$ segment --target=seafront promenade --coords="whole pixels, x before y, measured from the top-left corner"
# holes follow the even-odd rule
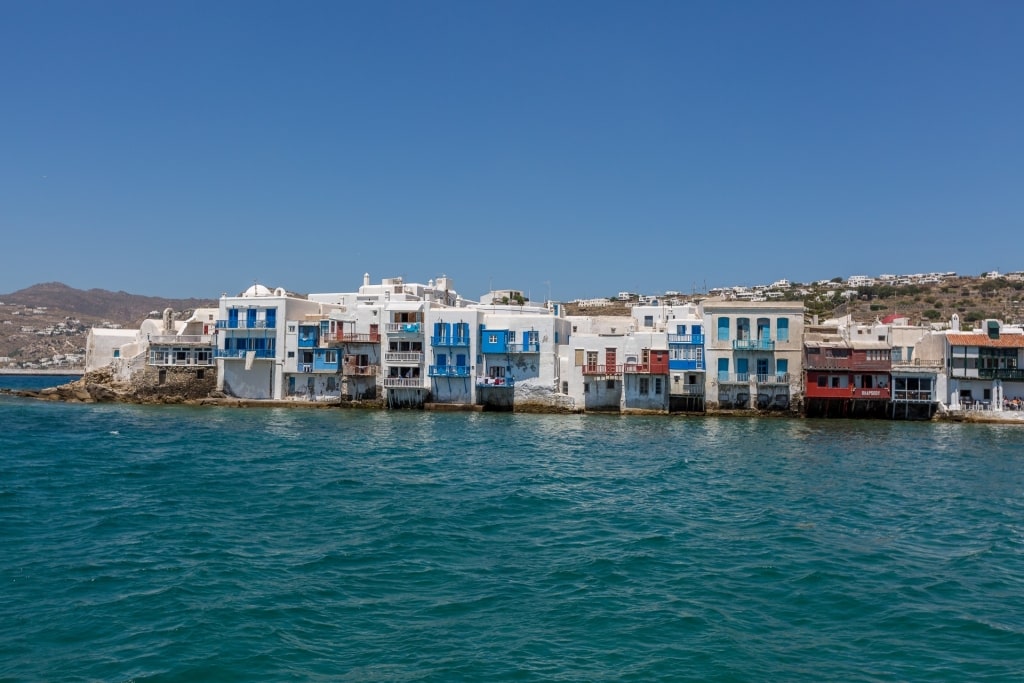
[[[79,367],[75,368],[48,368],[42,369],[20,368],[0,368],[0,375],[58,376],[82,376],[85,372],[84,368]]]

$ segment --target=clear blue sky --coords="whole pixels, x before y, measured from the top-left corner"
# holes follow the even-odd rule
[[[535,298],[585,298],[626,290],[646,292],[866,274],[1024,269],[1024,1],[601,2],[339,2],[69,2],[5,0],[0,12],[0,293],[47,281],[164,296],[210,296],[239,292],[254,281],[302,292],[353,290],[363,274],[423,281],[446,272],[462,294],[475,299],[490,287],[526,289]]]

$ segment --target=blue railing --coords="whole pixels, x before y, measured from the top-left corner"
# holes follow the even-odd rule
[[[775,348],[775,342],[768,339],[748,339],[744,340],[734,340],[731,347],[735,350],[758,350],[773,351]]]
[[[469,339],[465,337],[431,336],[431,346],[456,347],[469,347]]]
[[[216,329],[275,329],[275,321],[258,320],[254,321],[250,324],[247,320],[216,320]]]
[[[430,365],[428,371],[429,376],[434,377],[470,377],[470,370],[469,366],[448,365],[441,366],[435,365]]]
[[[695,345],[704,343],[704,334],[668,334],[668,344],[693,344]]]
[[[215,349],[215,358],[230,358],[245,359],[250,352],[255,354],[253,358],[262,359],[271,359],[275,358],[274,350],[262,349],[252,351],[241,349]]]

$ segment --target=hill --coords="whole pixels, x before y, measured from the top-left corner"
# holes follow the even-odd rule
[[[180,316],[189,315],[195,308],[218,305],[214,300],[164,298],[131,294],[123,291],[113,292],[101,289],[79,290],[58,282],[40,283],[15,292],[0,295],[0,358],[11,359],[0,362],[0,367],[10,364],[31,364],[65,363],[64,356],[71,356],[73,366],[77,356],[84,356],[88,330],[95,326],[135,327],[152,313],[171,308]]]

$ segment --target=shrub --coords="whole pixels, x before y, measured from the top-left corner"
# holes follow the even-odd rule
[[[922,312],[922,317],[923,317],[931,321],[939,320],[943,315],[937,310],[933,309],[929,309]]]

